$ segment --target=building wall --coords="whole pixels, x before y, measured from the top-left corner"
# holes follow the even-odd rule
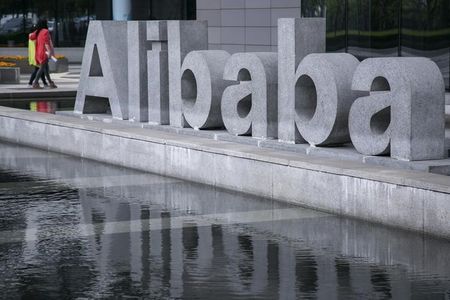
[[[301,14],[300,0],[197,0],[197,20],[208,20],[208,31],[209,45],[210,49],[221,49],[233,53],[247,51],[276,51],[277,47],[277,19],[284,17],[294,17],[299,18]]]
[[[349,52],[361,60],[369,57],[390,56],[421,56],[430,58],[437,64],[442,73],[447,91],[450,90],[450,24],[448,14],[449,0],[440,0],[424,3],[420,6],[414,4],[416,0],[406,0],[402,1],[390,0],[383,1],[377,0],[325,0],[321,1],[313,0],[197,0],[197,19],[208,21],[209,49],[222,49],[231,53],[255,51],[277,51],[277,19],[284,17],[326,17],[327,23],[327,52]]]

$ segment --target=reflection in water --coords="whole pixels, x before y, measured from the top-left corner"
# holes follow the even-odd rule
[[[243,284],[247,286],[251,284],[251,280],[254,272],[253,265],[254,258],[253,255],[253,247],[251,237],[247,235],[243,235],[239,234],[238,237],[239,248],[241,256],[239,263],[239,277]]]
[[[382,269],[378,267],[370,266],[370,273],[371,281],[375,295],[376,295],[382,298],[392,298],[390,280],[389,275],[386,270]]]
[[[192,260],[198,257],[197,249],[199,244],[199,240],[198,229],[195,225],[195,223],[193,224],[185,224],[186,227],[183,227],[182,231],[183,233],[183,246],[186,260],[187,259]]]
[[[388,298],[443,299],[450,297],[450,242],[334,216],[237,193],[158,176],[7,144],[0,144],[0,287],[2,298],[84,298],[139,297],[159,299],[296,299],[384,299]]]
[[[30,101],[29,107],[30,111],[38,112],[49,113],[54,114],[58,108],[57,102],[53,101],[47,101],[41,100],[39,101]]]
[[[333,260],[335,261],[335,266],[337,281],[337,288],[338,298],[344,297],[344,296],[349,294],[353,294],[352,288],[351,284],[352,286],[350,275],[350,265],[345,258],[337,257]]]
[[[161,296],[169,296],[170,283],[171,273],[171,251],[172,253],[171,245],[171,241],[170,218],[170,212],[161,212],[161,220],[162,224],[161,228],[161,254],[162,264],[161,268],[162,274],[162,286],[163,288]]]
[[[317,291],[317,283],[318,279],[317,270],[317,263],[312,252],[308,250],[302,250],[297,254],[296,267],[297,287],[298,285],[299,292],[302,297],[308,298],[314,295]]]

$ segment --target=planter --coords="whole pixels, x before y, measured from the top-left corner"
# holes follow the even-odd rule
[[[0,67],[0,84],[16,84],[20,83],[20,68],[18,67]]]
[[[68,72],[69,67],[69,63],[68,59],[64,57],[65,58],[60,58],[56,63],[51,60],[49,62],[49,66],[50,72],[55,73],[59,73]]]
[[[17,61],[13,61],[17,66],[18,67],[20,68],[20,72],[23,74],[31,74],[34,70],[34,66],[29,65],[29,64],[28,60],[15,60]]]
[[[30,66],[28,62],[28,59],[24,60],[25,59],[15,59],[3,58],[2,61],[8,62],[16,64],[16,67],[20,68],[20,73],[23,74],[31,74],[34,70],[34,66]]]
[[[28,58],[26,59],[15,59],[11,58],[7,57],[9,58],[2,58],[1,60],[6,62],[10,62],[16,64],[16,66],[20,68],[21,75],[22,74],[31,74],[34,70],[34,66],[29,65]],[[63,57],[59,59],[56,63],[51,60],[49,60],[49,71],[52,73],[59,73],[68,72],[69,66],[69,62],[67,58]]]

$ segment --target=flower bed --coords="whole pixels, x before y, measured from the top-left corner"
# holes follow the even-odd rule
[[[34,71],[34,67],[29,65],[28,60],[28,56],[22,56],[18,55],[16,56],[0,56],[0,61],[6,62],[9,63],[14,63],[16,67],[20,68],[20,72],[23,74],[30,74]]]
[[[16,67],[16,64],[14,63],[0,61],[0,66],[1,68],[5,68]]]
[[[34,70],[34,66],[30,66],[28,60],[28,56],[22,56],[18,55],[16,56],[0,56],[0,61],[9,63],[13,63],[20,68],[20,72],[23,74],[31,74]],[[55,63],[50,60],[49,67],[51,72],[61,73],[62,72],[67,72],[69,63],[67,58],[62,55],[54,55],[59,60]]]
[[[24,61],[28,61],[28,57],[26,56],[22,56],[19,55],[15,56],[0,56],[0,60],[3,61],[7,62]]]

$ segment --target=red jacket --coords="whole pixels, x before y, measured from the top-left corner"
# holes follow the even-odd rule
[[[42,64],[46,62],[48,59],[46,52],[45,44],[49,45],[51,48],[51,44],[49,32],[47,29],[42,29],[39,33],[38,37],[36,34],[37,30],[29,35],[29,39],[31,40],[35,40],[36,44],[35,59],[38,64]]]

